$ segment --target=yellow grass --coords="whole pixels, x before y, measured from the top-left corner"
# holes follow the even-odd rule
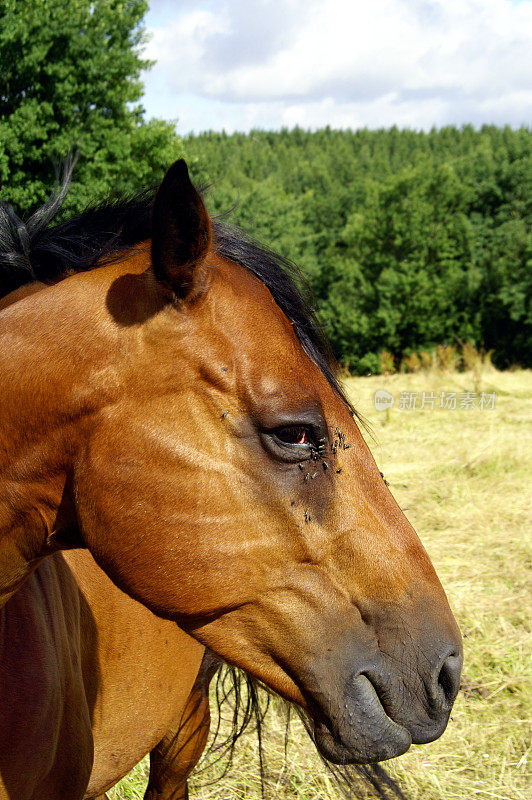
[[[526,371],[499,373],[487,366],[482,374],[433,371],[347,380],[347,388],[359,411],[369,419],[376,441],[369,439],[372,450],[398,501],[416,527],[440,575],[464,635],[465,659],[463,686],[446,733],[435,743],[412,748],[409,753],[387,765],[412,800],[466,800],[477,799],[528,800],[532,795],[530,763],[532,705],[530,612],[532,605],[530,574],[532,501],[529,478],[532,474],[532,372]],[[281,714],[274,709],[266,748],[272,781],[269,797],[330,800],[339,796],[303,731],[294,724],[284,770],[284,731]],[[191,796],[207,800],[259,800],[260,792],[255,739],[249,736],[238,748],[234,769],[219,786],[201,786],[205,773],[191,782]],[[436,393],[474,391],[497,392],[495,408],[401,410],[398,406],[401,391],[418,392],[417,405],[423,391]],[[147,766],[143,764],[109,794],[113,800],[142,797]],[[387,411],[375,411],[373,400],[376,389],[385,389],[395,397],[395,405]]]

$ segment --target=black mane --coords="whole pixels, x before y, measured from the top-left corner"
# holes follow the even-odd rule
[[[0,299],[20,287],[35,281],[54,282],[74,273],[90,270],[104,261],[125,253],[151,237],[151,212],[155,191],[148,190],[130,199],[106,202],[84,211],[81,215],[53,226],[49,224],[66,193],[71,170],[70,164],[66,169],[60,192],[24,223],[8,205],[0,203]],[[220,255],[241,265],[261,280],[270,291],[276,303],[293,325],[296,334],[306,352],[320,369],[337,394],[351,407],[333,372],[333,359],[328,345],[307,299],[297,287],[299,273],[291,262],[255,241],[240,230],[218,219],[212,220],[215,245]]]

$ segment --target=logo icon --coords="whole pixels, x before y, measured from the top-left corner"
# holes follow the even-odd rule
[[[380,389],[375,392],[374,399],[374,403],[376,410],[380,411],[384,411],[394,405],[394,396],[385,390]]]

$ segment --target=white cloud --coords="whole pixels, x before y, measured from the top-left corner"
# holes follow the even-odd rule
[[[169,6],[163,23],[159,14],[146,55],[159,63],[147,77],[146,105],[149,113],[181,118],[181,129],[275,127],[286,125],[350,127],[392,125],[427,127],[433,125],[489,122],[519,124],[532,122],[532,1],[517,3],[506,0],[344,0],[203,0]]]

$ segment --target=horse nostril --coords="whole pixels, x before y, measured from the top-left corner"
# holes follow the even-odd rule
[[[461,669],[461,659],[459,655],[451,654],[444,660],[438,676],[438,683],[442,690],[446,701],[450,705],[453,703],[459,688]]]

